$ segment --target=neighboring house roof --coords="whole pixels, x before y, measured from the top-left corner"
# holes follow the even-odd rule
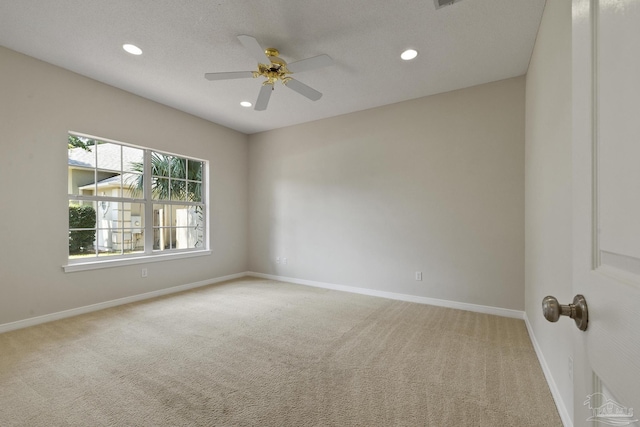
[[[99,188],[116,187],[120,187],[121,178],[120,174],[112,177],[101,180],[97,182],[97,187]],[[91,183],[86,185],[79,187],[79,189],[95,189],[95,183]]]
[[[68,165],[77,167],[92,168],[96,168],[96,149],[97,147],[98,165],[99,169],[120,171],[123,167],[125,171],[131,170],[132,163],[140,163],[143,159],[143,150],[131,147],[122,146],[115,144],[106,143],[95,146],[89,146],[87,150],[80,148],[73,148],[68,150]],[[121,162],[121,153],[122,155],[122,165]]]
[[[71,151],[73,150],[77,150],[84,151],[84,150],[77,148],[73,148],[75,149],[69,150],[69,154],[68,165],[71,166],[75,166],[86,167],[90,168],[94,166],[91,162],[82,161],[80,160],[72,157]],[[75,153],[74,156],[75,157]]]

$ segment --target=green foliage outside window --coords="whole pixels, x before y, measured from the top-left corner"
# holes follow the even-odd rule
[[[151,171],[153,176],[157,178],[152,181],[152,194],[155,199],[162,200],[168,200],[171,196],[171,199],[198,202],[202,202],[202,164],[201,162],[184,158],[171,156],[153,152],[151,159]],[[143,189],[143,175],[136,175],[132,182],[128,182],[130,190],[135,197],[139,197],[142,193]],[[134,161],[131,165],[131,170],[142,173],[143,171],[143,163]],[[185,179],[189,180],[188,185],[185,186]],[[174,179],[163,179],[170,177]]]
[[[90,230],[83,230],[69,231],[69,254],[79,254],[93,251],[93,244],[95,239],[96,211],[92,206],[84,205],[79,206],[69,206],[69,229],[88,228],[93,228]]]
[[[100,143],[93,139],[83,137],[79,137],[74,135],[69,134],[68,139],[68,149],[80,148],[86,151],[90,151],[90,146],[98,145]]]

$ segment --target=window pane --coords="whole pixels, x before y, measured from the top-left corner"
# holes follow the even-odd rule
[[[127,248],[126,253],[144,253],[144,230],[140,229],[125,229],[124,232],[126,233],[130,233],[132,236],[130,248],[131,249]]]
[[[97,201],[97,247],[99,255],[111,254],[118,253],[118,248],[114,244],[118,230],[122,228],[122,210],[120,202],[108,201]]]
[[[192,207],[195,215],[194,234],[191,235],[195,238],[194,244],[193,242],[195,248],[205,248],[205,211],[203,206]]]
[[[186,182],[187,181],[175,179],[171,179],[171,200],[174,200],[187,201]]]
[[[153,250],[156,251],[162,251],[172,249],[172,239],[171,228],[153,228],[154,241]]]
[[[187,176],[189,180],[198,181],[202,181],[202,169],[203,167],[202,162],[193,160],[189,160],[188,163],[188,176]]]
[[[132,238],[130,233],[125,233],[120,229],[110,229],[108,230],[99,230],[99,235],[104,243],[108,242],[108,246],[104,246],[98,253],[98,256],[107,256],[120,255],[124,252],[124,248],[130,245],[131,238]]]
[[[143,173],[144,169],[143,165],[144,163],[144,151],[141,149],[125,146],[122,147],[123,165],[123,172],[132,172]]]
[[[165,155],[160,153],[152,152],[152,175],[156,176],[165,177],[170,177],[171,156]]]
[[[81,168],[69,165],[68,170],[68,194],[73,195],[94,195],[95,191],[95,173],[94,169]]]
[[[143,199],[144,197],[144,187],[143,189],[144,182],[143,175],[136,173],[125,173],[123,176],[123,197]]]
[[[144,203],[123,203],[123,229],[127,232],[132,233],[131,243],[130,248],[125,248],[128,250],[134,251],[139,249],[144,251],[144,240],[143,236],[145,224],[144,223]]]
[[[201,191],[202,187],[201,183],[197,182],[193,182],[189,181],[188,184],[188,189],[187,196],[189,201],[198,202],[202,202],[202,196]]]
[[[170,227],[171,221],[171,206],[169,205],[154,204],[153,211],[153,233],[154,239],[153,250],[161,250],[170,249],[172,246],[171,231]]]
[[[173,225],[176,227],[194,227],[200,224],[201,219],[201,215],[199,207],[193,206],[173,206]]]
[[[69,203],[69,225],[70,229],[96,228],[96,203],[88,201],[70,200]]]
[[[185,158],[175,157],[171,157],[171,177],[173,178],[186,179],[186,173],[187,162]]]
[[[166,227],[171,225],[171,214],[170,205],[154,204],[153,209],[153,227]]]
[[[197,237],[193,229],[186,228],[180,227],[175,228],[176,242],[176,249],[192,249],[196,247]]]
[[[96,185],[97,193],[93,195],[115,197],[122,197],[122,178],[120,174],[104,170],[96,170],[97,181]],[[93,184],[86,187],[86,190],[93,188]],[[80,190],[85,191],[84,187]]]
[[[97,202],[97,222],[98,228],[105,229],[110,229],[119,228],[119,223],[122,219],[122,210],[120,202],[102,200]]]
[[[125,228],[132,227],[134,233],[142,233],[145,227],[144,220],[144,204],[138,203],[131,204],[124,204],[131,206],[129,218],[128,220],[125,220]]]
[[[95,255],[96,215],[95,203],[91,202],[72,201],[69,201],[69,255],[85,256],[88,255]]]
[[[96,239],[96,231],[94,228],[93,230],[69,231],[69,259],[84,258],[96,257],[96,251],[94,243]]]
[[[111,255],[128,254],[138,252],[144,252],[144,240],[142,230],[137,229],[123,228],[125,229],[112,230],[110,235],[111,243],[109,250],[100,251],[99,255]]]
[[[154,177],[152,180],[152,198],[158,200],[168,200],[170,197],[170,180],[167,178],[163,178]]]
[[[96,147],[97,153],[97,168],[120,172],[122,169],[122,145],[111,143],[103,143],[98,144]]]
[[[201,207],[187,206],[175,206],[174,214],[175,218],[174,224],[176,228],[175,234],[176,248],[181,249],[203,247],[203,213]]]
[[[134,233],[141,233],[144,229],[144,203],[123,203],[123,228],[131,228]]]

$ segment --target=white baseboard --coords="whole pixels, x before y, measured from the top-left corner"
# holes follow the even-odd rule
[[[286,277],[254,272],[246,272],[249,276],[298,284],[365,295],[418,303],[470,311],[519,319],[523,319],[524,313],[523,311],[465,303],[447,300],[396,293],[349,286],[340,285]]]
[[[525,312],[521,311],[438,299],[369,289],[313,281],[253,272],[243,272],[154,291],[67,310],[7,323],[0,325],[0,333],[6,332],[83,314],[130,303],[170,294],[242,277],[249,276],[335,290],[391,299],[445,307],[501,316],[506,317],[522,319]]]
[[[225,281],[238,278],[245,277],[247,273],[244,272],[235,274],[172,287],[150,292],[108,301],[49,314],[3,324],[0,324],[0,333],[11,331],[61,319],[79,315],[104,309],[139,301],[166,295]]]
[[[533,346],[550,389],[564,427],[573,427],[573,423],[571,417],[563,400],[561,397],[560,392],[550,370],[535,336],[527,315],[525,311],[524,316],[524,320]]]

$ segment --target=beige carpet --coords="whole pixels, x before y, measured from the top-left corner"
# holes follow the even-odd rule
[[[0,426],[439,426],[562,426],[522,320],[338,292],[258,279],[241,279],[166,297],[105,310],[0,335]]]

